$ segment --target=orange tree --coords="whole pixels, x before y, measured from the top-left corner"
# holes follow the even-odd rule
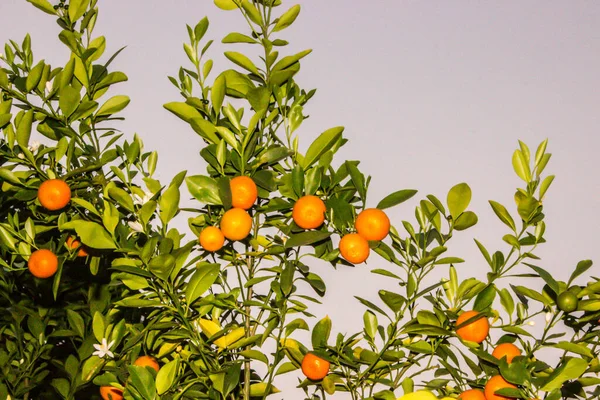
[[[179,236],[149,225],[155,219],[165,223],[177,212],[176,189],[166,188],[152,178],[158,154],[145,152],[139,136],[126,142],[114,126],[118,113],[128,105],[129,98],[122,95],[108,95],[114,84],[128,80],[124,73],[110,70],[110,64],[117,55],[105,56],[106,42],[103,36],[94,37],[93,32],[98,13],[95,1],[83,0],[51,4],[44,0],[31,0],[33,5],[56,18],[60,28],[59,38],[69,50],[70,56],[64,66],[54,67],[34,56],[29,35],[21,42],[9,41],[0,57],[0,182],[0,398],[90,398],[99,391],[91,381],[97,370],[112,362],[105,356],[119,346],[126,346],[132,359],[142,348],[136,341],[123,342],[149,312],[143,309],[114,309],[127,285],[141,288],[140,283],[111,268],[123,254],[140,252],[152,232],[164,238],[172,236],[171,249]],[[159,247],[144,250],[147,261]]]
[[[295,374],[308,399],[322,399],[337,392],[353,399],[433,399],[440,397],[474,399],[598,397],[599,282],[595,278],[578,287],[574,281],[591,267],[591,261],[580,261],[568,282],[556,281],[540,264],[534,250],[544,241],[543,198],[554,177],[541,178],[550,157],[543,142],[533,155],[523,142],[513,156],[513,168],[526,185],[515,192],[516,215],[495,201],[489,204],[509,231],[503,238],[509,249],[491,252],[475,241],[490,271],[485,282],[473,278],[459,279],[455,266],[464,261],[446,254],[451,236],[479,222],[469,207],[472,190],[464,183],[451,188],[444,203],[430,194],[417,204],[414,222],[391,223],[383,210],[414,197],[416,190],[399,190],[380,200],[375,208],[367,206],[368,177],[359,170],[357,161],[334,161],[335,152],[346,142],[341,127],[326,130],[301,153],[297,131],[306,116],[304,108],[315,92],[302,90],[294,79],[308,50],[280,57],[289,44],[278,35],[296,20],[300,6],[280,10],[281,0],[214,0],[219,9],[240,11],[248,25],[247,33],[232,32],[223,39],[224,44],[244,44],[260,50],[259,59],[233,50],[224,55],[235,67],[216,74],[208,57],[212,41],[204,40],[209,24],[206,18],[188,29],[189,41],[183,47],[192,65],[169,78],[184,98],[164,107],[188,123],[204,144],[200,154],[207,164],[206,174],[178,174],[167,187],[152,178],[157,153],[143,153],[140,139],[122,143],[116,130],[105,127],[128,102],[121,96],[97,103],[108,85],[126,79],[121,73],[107,71],[109,63],[94,65],[106,46],[102,38],[91,38],[97,11],[96,1],[74,0],[53,6],[46,0],[29,0],[33,5],[59,18],[61,40],[72,50],[71,60],[63,69],[34,65],[28,42],[9,45],[0,79],[3,96],[0,111],[4,139],[0,145],[2,185],[1,235],[3,302],[0,339],[8,351],[0,352],[0,394],[22,397],[133,399],[241,399],[289,396],[275,381],[282,374]],[[380,303],[357,297],[365,307],[362,331],[332,336],[332,321],[326,316],[310,327],[311,307],[327,289],[315,269],[326,262],[335,267],[361,264],[374,256],[385,266],[371,271],[399,283],[397,291],[379,291]],[[72,193],[65,209],[47,210],[37,188],[54,177],[66,182]],[[52,281],[32,277],[26,269],[34,249],[48,249],[58,257]],[[169,224],[178,212],[186,213],[194,239],[188,241]],[[32,125],[54,144],[34,151],[27,148]],[[184,181],[197,206],[179,209],[180,187]],[[44,257],[30,271],[53,270],[53,258]],[[502,282],[515,277],[533,282],[506,286]],[[302,343],[301,330],[310,330],[311,343]],[[541,320],[544,328],[532,333],[531,323]],[[83,261],[76,240],[85,245]],[[11,105],[20,109],[13,117]]]

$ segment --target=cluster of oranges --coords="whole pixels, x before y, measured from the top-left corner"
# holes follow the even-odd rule
[[[230,182],[232,208],[225,212],[221,218],[220,227],[211,226],[204,228],[200,234],[199,239],[200,244],[203,249],[210,252],[216,252],[222,248],[226,238],[231,241],[237,241],[245,239],[250,233],[252,226],[252,218],[247,211],[254,205],[258,197],[258,193],[257,186],[251,178],[246,176],[240,176],[233,178]]]
[[[50,211],[58,211],[66,207],[69,203],[71,199],[71,189],[65,181],[58,179],[50,179],[42,183],[39,187],[37,197],[42,207]],[[44,279],[53,276],[56,272],[58,268],[58,258],[55,253],[47,249],[40,249],[33,252],[30,256],[28,262],[28,268],[31,274],[38,278]],[[66,242],[67,246],[73,250],[77,250],[77,256],[84,257],[89,254],[77,239],[69,237]]]
[[[457,336],[463,340],[478,343],[482,343],[488,336],[490,328],[489,322],[487,318],[483,316],[468,323],[466,322],[475,318],[481,314],[477,311],[471,310],[462,313],[457,320],[456,325],[460,326],[456,331]],[[459,395],[459,399],[466,400],[506,400],[509,398],[495,394],[496,391],[506,388],[516,388],[516,386],[508,382],[500,375],[495,375],[487,381],[483,391],[476,389],[466,390]],[[502,343],[495,347],[491,355],[500,360],[505,358],[507,363],[511,363],[514,358],[521,355],[521,351],[518,347],[511,343]]]
[[[372,208],[363,210],[357,217],[355,221],[355,225],[356,233],[350,233],[343,236],[340,241],[339,246],[340,253],[344,259],[354,264],[359,264],[367,260],[370,252],[369,241],[379,241],[384,239],[388,235],[390,228],[390,221],[386,214],[381,210]],[[292,213],[292,217],[294,221],[300,228],[307,229],[317,229],[322,225],[325,219],[326,207],[324,203],[319,197],[312,195],[300,197],[294,205]]]
[[[100,394],[103,400],[123,400],[123,391],[117,388],[110,386],[101,386],[100,389]],[[149,367],[153,369],[157,372],[159,371],[160,367],[157,361],[154,357],[148,356],[142,356],[137,358],[133,365],[141,367]]]

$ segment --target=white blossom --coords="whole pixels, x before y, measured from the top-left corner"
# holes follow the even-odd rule
[[[25,159],[25,157],[23,153],[19,153],[17,157],[20,159]]]
[[[143,196],[136,194],[133,195],[133,200],[135,204],[139,205],[143,205],[149,201],[153,196],[153,194],[145,191]]]
[[[128,224],[131,229],[136,232],[143,233],[144,231],[144,229],[141,223],[137,221],[129,221]]]
[[[53,87],[52,81],[47,81],[46,84],[46,89],[49,93],[50,92],[52,91],[52,87]]]
[[[535,326],[535,321],[531,320],[532,321],[528,321],[527,324],[530,326]]]
[[[29,151],[30,151],[34,153],[38,150],[41,144],[39,141],[33,141],[28,147]]]
[[[128,221],[128,225],[132,230],[133,231],[128,234],[127,239],[128,239],[137,233],[144,233],[144,228],[140,222],[136,221]]]
[[[107,339],[103,337],[101,344],[95,344],[93,345],[96,350],[93,354],[101,358],[103,358],[107,356],[110,358],[114,358],[114,354],[110,351],[110,349],[114,344],[114,340],[107,344]]]
[[[546,312],[545,317],[546,324],[549,324],[552,318],[552,313],[550,312]]]

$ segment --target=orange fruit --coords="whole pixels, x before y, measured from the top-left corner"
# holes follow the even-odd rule
[[[368,258],[370,251],[369,245],[366,239],[358,234],[354,233],[350,233],[342,237],[340,241],[339,246],[340,253],[344,259],[354,264],[359,264],[363,262]]]
[[[70,249],[74,250],[78,248],[77,257],[84,257],[88,256],[88,254],[84,247],[80,242],[79,240],[72,238],[74,237],[69,236],[66,241],[66,243],[69,248]]]
[[[576,310],[578,306],[578,297],[571,291],[568,290],[561,293],[557,298],[557,305],[560,310],[564,312],[568,313],[572,312]]]
[[[357,217],[355,223],[355,227],[359,235],[369,241],[379,241],[383,239],[388,235],[390,228],[390,221],[386,213],[379,209],[372,208],[363,210]]]
[[[246,211],[240,208],[232,208],[224,213],[221,219],[220,224],[221,231],[226,238],[233,241],[242,240],[248,236],[252,228],[252,218]]]
[[[219,228],[212,226],[208,226],[200,232],[199,240],[200,244],[203,249],[207,251],[214,252],[219,250],[223,247],[225,239],[224,235]]]
[[[458,399],[467,400],[486,400],[486,398],[483,392],[483,391],[476,389],[470,389],[461,393],[458,397]]]
[[[496,375],[488,380],[485,386],[485,394],[486,400],[506,400],[511,398],[507,397],[494,394],[497,391],[504,388],[516,388],[516,386],[507,382],[501,375]]]
[[[257,186],[251,178],[246,176],[237,176],[230,181],[230,186],[232,198],[232,207],[246,210],[252,207],[257,200],[258,194]]]
[[[48,278],[54,275],[58,268],[58,259],[56,255],[50,250],[45,249],[41,249],[33,252],[30,256],[28,262],[28,268],[32,275],[38,278]]]
[[[149,356],[145,355],[147,356],[141,356],[137,358],[133,364],[133,365],[143,367],[150,367],[156,371],[157,372],[158,372],[160,368],[158,363],[156,359],[153,357]]]
[[[326,207],[324,203],[319,197],[312,195],[307,195],[298,199],[294,205],[292,213],[292,217],[295,223],[300,227],[304,229],[315,229],[321,226],[325,219]]]
[[[123,393],[121,390],[114,387],[108,386],[104,386],[100,387],[100,394],[103,400],[122,400],[123,398]]]
[[[304,375],[309,379],[315,381],[321,380],[329,373],[330,362],[319,357],[311,353],[307,353],[304,357],[302,361],[301,368]]]
[[[463,340],[479,343],[483,342],[488,335],[490,329],[488,320],[485,316],[456,330],[457,335]],[[457,318],[456,326],[459,326],[471,318],[477,316],[479,312],[472,310],[463,313]]]
[[[506,356],[507,363],[512,363],[513,358],[521,355],[521,351],[518,347],[511,343],[502,343],[495,348],[492,353],[492,357],[493,356],[499,360]]]
[[[69,202],[71,198],[71,190],[65,181],[58,179],[51,179],[43,182],[38,189],[38,199],[43,207],[51,211],[56,211],[65,207]]]

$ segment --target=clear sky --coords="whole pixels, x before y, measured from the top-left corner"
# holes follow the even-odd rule
[[[545,202],[548,244],[540,247],[541,265],[563,281],[579,259],[590,258],[600,263],[598,240],[600,221],[600,138],[598,131],[600,120],[600,1],[567,2],[554,0],[465,1],[331,0],[300,0],[303,9],[297,22],[281,35],[290,41],[289,53],[312,47],[314,53],[304,60],[298,80],[305,89],[318,88],[317,97],[306,108],[311,117],[300,127],[301,147],[305,150],[315,136],[330,127],[344,124],[349,141],[337,158],[361,160],[362,171],[373,176],[369,197],[373,207],[384,196],[403,187],[420,190],[414,200],[390,210],[391,221],[399,227],[401,220],[414,221],[415,202],[431,192],[444,200],[449,188],[459,182],[468,182],[474,192],[471,209],[479,215],[479,225],[457,236],[448,253],[468,260],[457,268],[461,278],[473,275],[483,279],[487,271],[472,239],[476,237],[490,249],[505,248],[500,238],[507,233],[486,202],[491,198],[505,204],[516,215],[513,194],[520,181],[511,168],[511,157],[519,138],[533,149],[545,138],[549,138],[548,151],[554,154],[546,171],[557,175]],[[95,34],[106,35],[109,53],[128,45],[114,65],[129,75],[130,81],[117,87],[132,98],[122,128],[130,134],[138,131],[148,149],[159,149],[159,175],[165,184],[179,170],[187,169],[191,175],[206,172],[198,154],[202,142],[192,130],[162,108],[163,103],[179,100],[179,95],[166,78],[187,61],[181,45],[187,38],[185,23],[192,25],[207,15],[212,23],[207,35],[216,40],[210,55],[215,61],[214,73],[229,66],[219,40],[229,32],[245,29],[241,17],[216,9],[209,0],[100,0],[101,11]],[[335,271],[323,264],[323,275],[329,288],[323,306],[314,310],[318,316],[331,315],[337,331],[356,331],[362,324],[362,306],[351,307],[353,294],[376,300],[378,289],[392,287],[367,271],[383,263],[374,256],[369,265]],[[0,0],[0,41],[21,40],[27,31],[32,34],[34,55],[59,66],[66,61],[65,47],[56,39],[59,29],[51,18],[22,0]],[[600,275],[596,264],[591,275]]]

